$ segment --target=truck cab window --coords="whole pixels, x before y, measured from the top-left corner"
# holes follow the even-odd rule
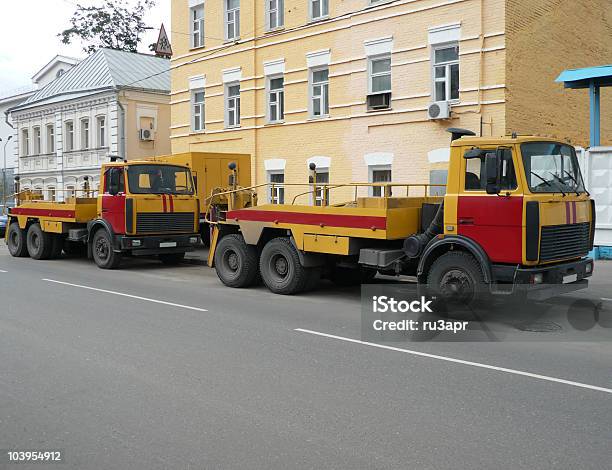
[[[485,156],[478,158],[472,158],[466,159],[465,186],[465,191],[484,191],[486,186],[485,161]],[[513,163],[511,149],[504,149],[503,155],[501,161],[501,175],[500,188],[503,190],[513,190],[517,188],[516,172]],[[494,148],[489,151],[494,154]]]
[[[104,186],[104,194],[110,194],[111,186],[116,185],[119,193],[125,193],[125,186],[124,173],[122,168],[110,168],[105,171]]]

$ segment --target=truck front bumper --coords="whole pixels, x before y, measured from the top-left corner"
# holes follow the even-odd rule
[[[181,253],[193,251],[200,242],[200,235],[196,233],[192,234],[168,235],[153,235],[137,236],[115,235],[115,248],[117,251],[128,252],[136,256],[142,256],[177,253]]]
[[[588,278],[591,277],[594,269],[593,260],[589,258],[585,258],[576,261],[552,265],[548,265],[530,268],[525,267],[517,269],[515,275],[515,285],[519,289],[527,292],[529,298],[535,300],[543,300],[560,294],[567,293],[586,288],[588,287]]]

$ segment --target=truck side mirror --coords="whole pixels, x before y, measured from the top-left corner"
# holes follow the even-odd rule
[[[487,194],[499,194],[500,190],[500,175],[499,177],[500,161],[501,161],[498,152],[494,153],[487,153],[485,157],[486,190]]]

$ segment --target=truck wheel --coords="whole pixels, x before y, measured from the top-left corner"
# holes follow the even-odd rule
[[[50,256],[53,244],[51,235],[43,231],[39,223],[35,223],[30,226],[28,230],[26,239],[28,251],[32,259],[41,260],[48,259]]]
[[[221,238],[217,245],[214,256],[214,261],[216,272],[222,283],[229,287],[240,288],[251,286],[257,282],[258,278],[258,256],[256,247],[246,244],[241,234],[231,234]]]
[[[429,271],[427,278],[427,283],[431,292],[445,301],[464,304],[468,304],[481,298],[485,292],[485,286],[483,274],[480,266],[473,256],[467,253],[458,251],[451,251],[441,256],[434,262]]]
[[[163,254],[158,255],[159,260],[164,264],[167,265],[175,265],[179,264],[183,261],[185,257],[185,253],[181,253],[177,253]]]
[[[25,230],[20,229],[19,225],[16,221],[10,224],[7,236],[6,242],[8,246],[9,253],[14,257],[27,257],[28,255],[27,243],[26,238],[26,234]]]
[[[92,252],[94,261],[99,268],[106,269],[116,269],[119,265],[121,261],[121,254],[114,252],[112,240],[110,235],[105,229],[101,229],[94,233],[92,244]]]
[[[264,282],[271,291],[278,294],[289,295],[295,294],[305,290],[309,283],[310,275],[310,270],[302,266],[296,249],[288,238],[280,237],[271,240],[265,245],[262,251],[260,262],[260,271]]]

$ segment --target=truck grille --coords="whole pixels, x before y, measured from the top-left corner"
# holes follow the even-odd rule
[[[172,232],[194,232],[194,213],[138,213],[136,228],[137,233],[149,233]]]
[[[584,223],[542,227],[540,249],[540,261],[546,261],[584,256],[589,252],[590,236],[590,223]]]

